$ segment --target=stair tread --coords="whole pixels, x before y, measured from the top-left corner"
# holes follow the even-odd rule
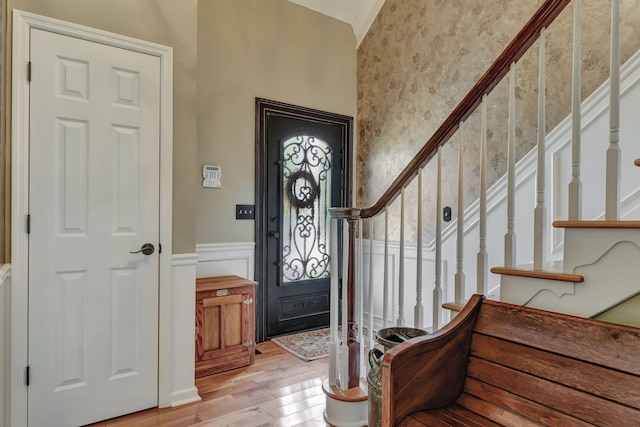
[[[454,311],[460,312],[464,306],[466,304],[462,303],[448,302],[442,304],[442,308]]]
[[[579,283],[584,281],[584,276],[576,274],[566,273],[554,271],[538,270],[519,268],[493,267],[490,272],[496,274],[544,279]]]
[[[607,220],[593,220],[589,221],[554,221],[553,226],[557,228],[596,228],[619,229],[640,229],[640,221],[633,221],[613,220],[615,221]]]
[[[446,302],[442,304],[442,308],[458,312],[462,310],[462,309],[466,305],[467,301],[465,301],[460,303],[452,302]],[[498,292],[495,288],[494,291],[489,293],[486,297],[488,299],[499,301],[500,299],[499,290]]]

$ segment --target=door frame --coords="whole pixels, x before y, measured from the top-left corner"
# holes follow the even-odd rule
[[[27,226],[29,191],[29,85],[27,78],[27,65],[30,55],[30,30],[34,28],[158,57],[160,61],[160,207],[160,227],[159,234],[162,250],[159,255],[158,392],[158,407],[169,406],[171,390],[171,337],[172,241],[172,161],[173,139],[173,48],[14,9],[13,14],[11,144],[12,159],[11,186],[11,259],[12,269],[11,302],[9,396],[10,426],[26,426],[28,418],[28,396],[24,373],[28,362],[28,276],[29,260]]]
[[[318,123],[340,126],[345,137],[345,144],[343,157],[344,177],[345,181],[344,186],[343,202],[345,206],[350,206],[352,198],[353,175],[352,171],[353,141],[353,117],[313,109],[256,97],[255,150],[256,156],[255,167],[255,279],[258,283],[256,291],[257,300],[256,309],[256,340],[260,342],[266,340],[266,307],[267,289],[265,281],[267,260],[264,241],[264,234],[268,222],[266,200],[265,196],[267,188],[267,144],[266,119],[269,114],[277,114],[287,117],[312,120]]]

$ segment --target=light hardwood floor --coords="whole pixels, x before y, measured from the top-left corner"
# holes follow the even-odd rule
[[[262,354],[256,355],[255,365],[209,376],[196,380],[196,384],[203,401],[174,408],[152,409],[95,424],[90,427],[135,427],[158,426],[176,427],[197,426],[211,426],[264,427],[269,426],[292,427],[327,426],[323,419],[325,400],[321,385],[328,373],[328,358],[308,362],[304,362],[269,341],[257,344],[257,348]]]

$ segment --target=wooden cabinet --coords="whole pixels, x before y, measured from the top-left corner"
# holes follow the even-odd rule
[[[252,364],[255,356],[255,287],[258,283],[236,276],[221,276],[217,277],[200,278],[196,280],[196,347],[195,374],[196,378],[231,369]]]

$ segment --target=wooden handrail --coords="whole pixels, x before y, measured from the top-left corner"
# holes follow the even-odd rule
[[[508,72],[511,63],[518,61],[538,38],[542,28],[546,28],[563,10],[572,0],[547,0],[537,11],[469,92],[420,150],[373,206],[361,210],[361,218],[369,218],[377,215],[398,196],[402,188],[406,187],[417,174],[419,169],[426,165],[436,152],[438,147],[446,143],[457,130],[461,121],[465,121],[479,105],[484,95],[489,93],[502,79]]]
[[[640,168],[640,158],[639,158],[635,160],[634,163],[635,166],[639,166]]]

